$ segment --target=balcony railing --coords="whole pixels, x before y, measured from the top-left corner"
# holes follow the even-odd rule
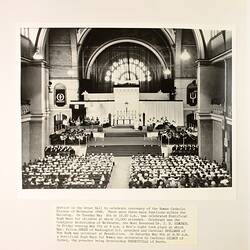
[[[224,106],[220,104],[212,104],[211,107],[211,113],[221,115],[225,114],[224,113]]]
[[[230,118],[232,118],[232,106],[229,106],[228,104],[227,111],[227,116]]]
[[[25,115],[30,113],[30,104],[22,104],[21,107],[21,115]]]

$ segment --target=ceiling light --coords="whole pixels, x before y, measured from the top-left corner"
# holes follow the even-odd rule
[[[169,68],[168,67],[164,70],[163,74],[164,72],[164,75],[168,76],[171,75],[171,72]]]
[[[40,54],[39,49],[36,49],[36,51],[33,56],[33,59],[36,60],[42,60],[43,58],[44,57]]]
[[[185,60],[189,60],[191,57],[187,50],[185,48],[181,55],[181,59],[185,61]]]
[[[67,71],[67,75],[72,77],[74,75],[74,71],[71,69]]]

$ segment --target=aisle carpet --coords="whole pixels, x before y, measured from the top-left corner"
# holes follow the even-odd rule
[[[115,157],[115,165],[112,172],[109,184],[108,184],[107,188],[128,188],[129,178],[129,171],[132,159],[131,157]]]

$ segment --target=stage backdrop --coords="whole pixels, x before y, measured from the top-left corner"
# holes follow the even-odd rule
[[[178,126],[184,126],[183,107],[183,102],[181,101],[140,101],[139,109],[141,114],[145,113],[145,119],[147,124],[150,119],[152,120],[156,120],[156,121],[162,118],[163,117],[167,117],[168,121],[172,122]]]
[[[154,119],[155,122],[163,117],[168,119],[168,121],[172,122],[178,126],[184,126],[183,107],[183,101],[139,101],[139,108],[138,113],[142,120],[143,113],[145,113],[145,117],[146,125],[151,123]],[[115,106],[115,101],[89,101],[85,102],[86,112],[86,116],[92,118],[90,117],[97,118],[102,122],[107,122],[109,113],[111,114],[112,121],[118,118],[113,116],[117,110]]]

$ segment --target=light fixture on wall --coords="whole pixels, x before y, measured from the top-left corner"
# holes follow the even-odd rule
[[[172,60],[171,51],[167,51],[169,52],[169,67],[167,64],[167,67],[163,70],[164,78],[166,79],[170,77],[171,77],[171,75],[172,71],[171,73],[172,67],[172,62],[171,58]]]
[[[67,71],[67,75],[71,77],[75,76],[74,75],[74,73],[73,69],[70,69]]]
[[[168,66],[163,72],[163,73],[165,77],[166,78],[171,75],[171,72]]]
[[[180,56],[183,61],[189,60],[191,57],[187,50],[185,48],[184,50],[181,54],[181,56]]]
[[[48,89],[49,93],[52,93],[51,86],[52,86],[52,82],[49,81],[48,85]]]
[[[43,57],[40,52],[38,48],[36,48],[36,50],[33,56],[33,59],[36,60],[42,60],[43,58]]]

